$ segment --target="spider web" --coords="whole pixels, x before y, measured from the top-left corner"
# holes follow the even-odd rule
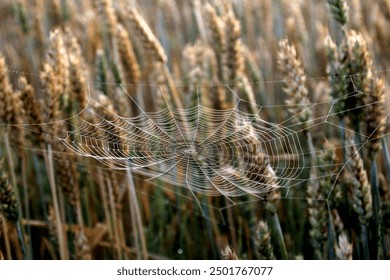
[[[266,175],[253,173],[250,165],[259,153],[266,158],[262,167],[275,170],[274,179],[282,186],[288,181],[298,178],[304,165],[302,148],[296,132],[285,127],[264,121],[258,114],[248,114],[239,110],[240,98],[235,106],[227,110],[215,110],[198,104],[190,109],[178,109],[170,107],[168,103],[165,109],[155,112],[146,112],[139,106],[140,114],[133,118],[124,118],[116,115],[111,121],[103,119],[96,110],[88,111],[102,121],[96,124],[90,123],[80,117],[80,125],[61,141],[70,149],[78,155],[92,157],[116,169],[125,169],[130,168],[135,172],[148,176],[150,180],[159,179],[176,186],[183,187],[204,195],[221,195],[232,197],[248,194],[261,194],[274,190],[275,186],[267,184]],[[283,152],[297,158],[294,166],[287,160],[284,165],[280,161],[278,155]],[[239,155],[245,155],[245,160]],[[160,87],[161,94],[165,94]],[[128,93],[122,85],[124,91]]]
[[[93,89],[95,84],[88,81],[89,99],[86,108],[68,119],[59,121],[67,124],[66,136],[57,139],[67,147],[67,152],[75,153],[80,156],[92,158],[102,163],[110,170],[128,170],[153,184],[160,186],[177,195],[196,202],[205,216],[203,196],[224,196],[230,203],[226,206],[214,206],[215,210],[222,211],[230,207],[247,204],[266,199],[268,193],[278,190],[282,192],[282,199],[306,199],[306,188],[310,181],[310,169],[323,167],[312,161],[312,151],[308,150],[304,131],[309,130],[320,139],[335,138],[347,128],[339,125],[339,114],[347,113],[334,111],[336,103],[346,101],[349,97],[370,94],[356,88],[353,74],[350,78],[354,87],[352,91],[336,99],[328,98],[319,102],[310,103],[307,108],[292,116],[287,113],[290,106],[283,104],[256,105],[257,113],[247,113],[248,102],[234,89],[234,85],[191,85],[195,90],[196,102],[188,108],[176,108],[170,101],[166,85],[140,85],[106,84],[119,92],[137,109],[138,113],[135,117],[119,116],[107,102],[108,97]],[[227,100],[233,100],[231,107],[223,110],[213,109],[209,102],[203,102],[205,94],[209,99],[212,87],[223,87]],[[139,88],[147,89],[165,102],[160,110],[147,111],[144,104],[134,98]],[[339,177],[353,156],[332,165],[333,172],[329,174],[319,174],[315,179],[330,177],[333,185],[324,200],[330,200]],[[356,138],[357,154],[371,140],[371,136],[351,131]],[[303,123],[297,121],[306,109],[315,112],[310,126],[303,129]],[[329,77],[308,78],[309,81],[325,80]],[[314,151],[317,158],[325,149],[323,148]],[[274,85],[286,81],[272,81],[264,83]],[[35,131],[31,125],[24,125],[26,130]],[[53,126],[53,122],[34,126]],[[180,90],[189,85],[174,85]],[[342,142],[333,149],[343,149]],[[249,194],[250,199],[239,199]],[[388,112],[382,122],[387,122]],[[269,122],[274,117],[278,122]],[[384,103],[388,104],[389,100],[385,98]]]

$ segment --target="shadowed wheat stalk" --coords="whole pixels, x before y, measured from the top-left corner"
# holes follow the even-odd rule
[[[389,259],[389,196],[386,187],[390,178],[390,157],[387,146],[388,82],[390,5],[388,0],[271,1],[161,0],[155,5],[142,1],[37,1],[0,1],[0,148],[4,155],[4,164],[1,170],[0,207],[1,217],[0,258],[105,259],[145,258],[160,259],[195,259],[220,258],[233,259],[274,258],[321,259]],[[174,160],[162,161],[168,155],[163,137],[152,150],[142,153],[163,132],[174,141],[191,140],[197,126],[202,140],[213,140],[214,151],[189,167],[186,178],[186,164]],[[149,181],[133,167],[129,173],[116,169],[118,157],[125,165],[127,157],[151,163],[149,169],[164,170],[164,175],[173,174],[171,182]],[[249,193],[239,197],[210,197],[192,193],[191,183],[183,183],[196,176],[220,190],[240,189]],[[77,155],[65,146],[77,146],[83,154],[106,155],[111,159],[99,161]],[[152,125],[139,116],[142,111],[154,117]],[[302,149],[302,153],[292,154],[293,144]],[[213,175],[209,168],[218,168],[219,174]],[[265,129],[272,139],[266,138],[261,129]],[[17,218],[12,218],[11,211],[18,211]],[[183,136],[174,132],[178,125]],[[140,132],[129,136],[132,128]],[[227,125],[218,127],[224,119]],[[139,146],[128,145],[139,141]],[[168,153],[174,153],[173,144]]]

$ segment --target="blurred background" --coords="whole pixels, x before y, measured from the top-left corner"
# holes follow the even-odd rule
[[[390,21],[390,0],[324,0],[240,0],[158,0],[154,1],[118,0],[79,1],[75,0],[2,0],[0,8],[0,259],[388,259],[390,255],[390,157],[388,151],[388,124]],[[135,172],[125,170],[123,158],[137,158],[131,151],[134,143],[148,141],[148,135],[140,133],[141,141],[132,139],[137,133],[128,133],[126,124],[148,123],[148,115],[143,112],[158,113],[152,122],[163,121],[169,135],[173,120],[182,122],[181,131],[201,121],[205,135],[199,135],[200,143],[218,129],[218,118],[232,111],[237,117],[256,115],[258,119],[237,129],[235,121],[219,134],[230,148],[227,159],[218,154],[215,164],[229,175],[211,178],[222,189],[232,190],[232,195],[195,191],[180,175],[186,167],[179,164],[173,170],[178,176],[175,182],[159,178],[148,181],[148,169]],[[118,153],[106,152],[104,160],[98,160],[98,149],[89,148],[82,139],[98,140]],[[201,118],[191,108],[199,104],[211,109]],[[266,141],[262,140],[263,129],[281,131]],[[196,176],[200,170],[191,171],[192,181],[202,184],[208,180]],[[269,140],[281,141],[274,147],[263,143]],[[158,136],[151,127],[149,132],[154,137]],[[251,194],[250,186],[257,190]]]

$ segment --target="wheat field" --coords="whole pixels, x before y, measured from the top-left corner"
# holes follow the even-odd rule
[[[81,260],[114,259],[317,259],[321,260],[390,259],[390,156],[388,148],[390,81],[390,0],[230,0],[117,0],[2,0],[0,4],[0,259],[68,259]]]

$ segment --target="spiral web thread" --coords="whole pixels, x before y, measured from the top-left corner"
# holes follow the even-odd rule
[[[136,106],[139,111],[137,116],[129,118],[116,115],[103,101],[108,98],[101,93],[92,91],[93,83],[87,82],[89,93],[88,105],[81,112],[65,120],[69,130],[65,131],[66,137],[56,139],[65,145],[68,150],[83,157],[90,157],[104,164],[111,170],[130,170],[134,173],[144,175],[151,183],[164,182],[189,191],[191,195],[185,197],[194,199],[201,206],[198,194],[209,196],[223,196],[232,202],[230,206],[237,205],[233,198],[249,194],[254,200],[240,203],[250,203],[277,189],[284,190],[282,199],[306,199],[293,194],[289,190],[307,186],[310,168],[318,168],[317,163],[310,163],[311,152],[304,148],[302,124],[294,120],[299,119],[299,115],[287,116],[282,122],[276,123],[267,122],[263,116],[269,115],[275,110],[286,113],[289,106],[282,104],[259,106],[256,114],[249,114],[244,110],[246,102],[228,85],[194,85],[197,90],[197,104],[187,109],[174,108],[168,101],[162,85],[138,85],[151,87],[154,93],[162,95],[167,104],[163,110],[148,112],[132,97],[136,87],[117,84],[110,85],[121,90]],[[333,108],[335,104],[352,96],[369,94],[354,87],[353,91],[342,97],[309,104],[309,110],[325,113],[315,117],[311,126],[306,129],[322,132],[343,129],[338,122],[338,115],[347,112],[335,112]],[[199,92],[201,88],[209,88],[214,86],[223,86],[235,102],[231,108],[224,110],[217,110],[202,104]],[[326,200],[330,198],[336,183],[352,156],[344,162],[334,164],[335,173],[323,175],[319,173],[319,177],[330,176],[335,179]],[[361,133],[357,136],[361,141],[356,144],[358,153],[372,137]],[[52,126],[53,122],[44,124],[24,125],[26,130],[34,131],[34,125]],[[262,167],[253,168],[260,155]],[[262,175],[255,171],[260,169],[268,171]],[[172,192],[177,193],[177,188],[170,187]],[[388,112],[382,122],[387,122]],[[91,117],[99,122],[91,122]],[[384,103],[388,104],[389,100],[385,98]],[[317,157],[321,150],[316,150]],[[353,84],[353,76],[349,76]],[[374,104],[364,104],[369,107]],[[180,89],[181,85],[175,85]]]
[[[271,159],[264,160],[267,164],[266,168],[276,170],[275,179],[279,178],[282,186],[284,181],[298,178],[300,171],[305,166],[302,157],[302,149],[296,133],[287,128],[263,121],[258,115],[253,115],[242,112],[238,108],[239,101],[234,108],[227,110],[214,110],[198,104],[190,109],[179,109],[168,107],[160,111],[147,113],[139,107],[141,113],[133,118],[125,118],[117,116],[111,121],[104,120],[95,111],[89,111],[102,120],[95,125],[81,119],[81,125],[68,134],[68,138],[62,140],[65,145],[80,156],[90,156],[115,168],[122,169],[130,168],[135,172],[149,176],[149,180],[159,179],[174,185],[187,188],[197,193],[201,193],[205,195],[223,195],[227,197],[241,196],[247,193],[255,195],[262,194],[273,190],[276,186],[270,186],[261,178],[262,174],[254,174],[251,170],[249,165],[252,159],[245,160],[239,155],[250,154],[256,155],[260,153]],[[297,166],[290,167],[288,161],[286,166],[281,166],[277,152],[283,150],[298,157]],[[119,136],[112,133],[112,125],[121,133]],[[250,179],[257,176],[256,180]]]

